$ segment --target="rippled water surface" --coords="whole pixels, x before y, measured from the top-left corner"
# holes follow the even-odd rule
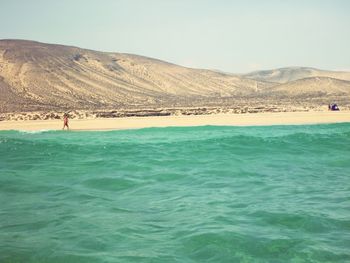
[[[0,262],[224,262],[350,262],[350,124],[299,126],[158,128],[135,130],[96,132],[77,132],[51,131],[34,133],[15,131],[0,131]]]

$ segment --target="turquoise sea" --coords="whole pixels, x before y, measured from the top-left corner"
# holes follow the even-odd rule
[[[350,262],[350,123],[345,124],[253,127],[218,127],[214,126],[194,127],[156,128],[135,130],[90,132],[58,131],[26,132],[22,131],[0,131],[0,262],[52,262],[91,262]]]

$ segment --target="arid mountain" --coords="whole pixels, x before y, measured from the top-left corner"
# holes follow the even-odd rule
[[[350,79],[350,73],[344,72],[329,72],[312,69],[287,69],[271,71],[276,72],[279,77],[262,77],[263,73],[254,73],[243,76],[208,70],[187,68],[155,59],[129,54],[100,52],[68,46],[48,44],[23,40],[0,40],[0,112],[41,110],[88,109],[158,107],[189,106],[229,103],[236,101],[251,103],[256,99],[265,102],[284,99],[299,98],[306,94],[326,100],[329,94],[344,98],[350,95],[350,89],[347,81],[343,81],[333,78]],[[310,78],[311,74],[318,75],[317,71],[326,74],[328,78]],[[284,82],[305,77],[306,75],[308,79],[282,84],[272,82]]]
[[[350,72],[334,71],[328,71],[305,67],[290,67],[286,68],[282,68],[278,69],[257,71],[242,75],[240,76],[247,78],[262,81],[272,82],[279,83],[285,83],[301,79],[315,77],[326,77],[344,80],[350,80]]]
[[[257,81],[211,71],[183,67],[162,61],[135,55],[127,54],[99,52],[67,46],[46,44],[31,41],[15,40],[0,40],[0,87],[2,94],[0,101],[1,110],[22,110],[56,108],[90,108],[143,106],[154,105],[165,105],[170,106],[178,103],[187,104],[195,100],[237,96],[243,96],[252,92],[256,89]],[[260,82],[259,86],[265,87],[270,85]]]
[[[282,84],[276,85],[265,91],[267,96],[268,95],[272,97],[286,98],[313,98],[326,97],[331,98],[344,96],[344,98],[348,98],[350,100],[349,96],[350,90],[350,81],[342,80],[326,77],[311,77],[297,80]]]

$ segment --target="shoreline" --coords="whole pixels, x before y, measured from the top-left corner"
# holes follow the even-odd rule
[[[283,112],[273,113],[269,112],[265,113],[228,114],[193,115],[171,116],[128,117],[116,118],[75,119],[69,119],[70,131],[92,131],[138,129],[156,127],[175,127],[204,126],[208,125],[217,126],[260,126],[283,125],[297,125],[320,124],[343,123],[350,122],[350,111],[340,111],[336,112],[330,111],[311,111],[307,112]],[[36,120],[14,121],[0,121],[0,130],[17,130],[28,131],[51,130],[61,130],[63,126],[63,119],[57,119],[55,120]]]

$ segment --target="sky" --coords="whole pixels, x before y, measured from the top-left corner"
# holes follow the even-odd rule
[[[333,70],[350,70],[350,1],[343,0],[182,0],[18,0],[0,0],[0,39],[23,39],[74,46],[102,51],[131,53],[156,58],[188,67],[214,69],[227,72],[238,73],[292,66],[302,66]]]

